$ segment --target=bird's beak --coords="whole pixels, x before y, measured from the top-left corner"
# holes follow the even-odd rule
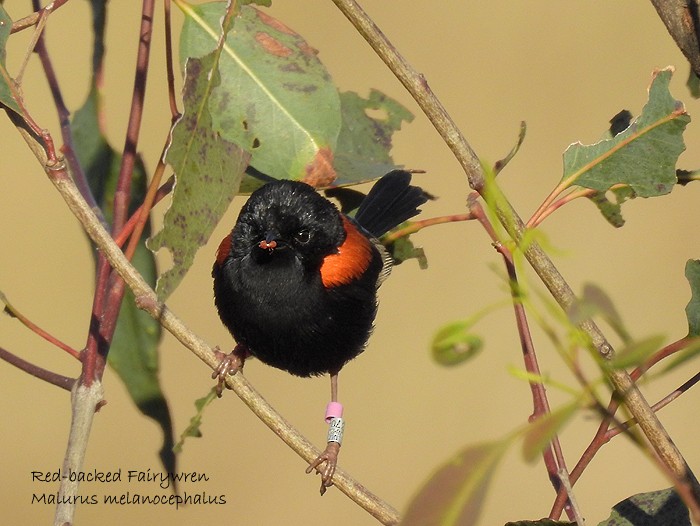
[[[259,242],[259,247],[264,250],[271,250],[275,249],[278,245],[277,240],[279,238],[279,234],[275,231],[269,231],[266,235],[265,239]]]

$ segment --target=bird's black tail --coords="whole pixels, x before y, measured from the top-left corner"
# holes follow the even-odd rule
[[[410,185],[411,173],[403,170],[392,170],[377,181],[361,204],[354,218],[358,224],[374,236],[378,238],[390,230],[419,213],[418,207],[426,202],[431,197],[420,188]]]

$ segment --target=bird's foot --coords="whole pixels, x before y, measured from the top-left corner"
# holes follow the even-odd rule
[[[224,386],[228,387],[226,384],[226,376],[236,374],[239,370],[243,368],[245,360],[249,354],[246,348],[238,343],[235,348],[228,354],[221,352],[218,347],[214,351],[216,355],[220,360],[219,364],[212,374],[212,379],[218,379],[216,390],[217,397],[221,397],[223,392]]]
[[[312,473],[314,470],[321,475],[321,481],[320,494],[323,495],[329,487],[333,485],[332,479],[336,469],[338,456],[340,448],[340,444],[336,442],[329,442],[326,447],[323,453],[316,458],[309,466],[306,470],[307,474]]]

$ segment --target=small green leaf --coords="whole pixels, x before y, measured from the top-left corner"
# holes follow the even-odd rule
[[[700,260],[687,260],[685,268],[685,276],[689,283],[691,291],[691,298],[685,309],[689,328],[688,336],[700,336]]]
[[[641,114],[628,128],[612,138],[605,139],[593,145],[573,144],[564,152],[564,181],[603,192],[615,185],[628,185],[639,197],[651,197],[669,193],[676,182],[675,165],[678,157],[685,148],[682,135],[690,119],[682,103],[674,99],[668,89],[673,70],[668,68],[655,72],[649,91],[649,99]]]
[[[387,247],[394,261],[394,264],[397,265],[409,259],[417,259],[420,269],[425,270],[428,268],[428,260],[424,250],[422,247],[416,247],[410,239],[410,236],[405,236],[396,240]]]
[[[607,520],[600,522],[598,526],[658,526],[662,525],[683,526],[691,526],[689,511],[673,488],[667,489],[637,494],[626,499],[615,505],[610,516]]]
[[[468,446],[450,459],[433,474],[411,501],[401,523],[402,526],[422,526],[429,525],[452,526],[470,526],[476,524],[483,505],[489,484],[497,466],[510,444],[510,440],[499,441]]]
[[[621,210],[621,205],[625,202],[636,197],[635,191],[628,187],[624,186],[610,189],[606,192],[601,192],[597,191],[588,197],[599,209],[604,217],[613,227],[618,228],[622,227],[625,222]],[[608,195],[615,200],[613,201],[608,198]]]
[[[345,92],[340,94],[342,124],[334,156],[336,169],[338,176],[337,185],[353,184],[375,179],[396,168],[395,164],[390,154],[393,134],[400,129],[404,122],[411,122],[414,117],[404,106],[381,92],[373,89],[366,100],[355,92]]]
[[[432,354],[434,359],[438,364],[446,366],[454,366],[474,357],[483,347],[483,340],[478,336],[470,332],[475,322],[474,318],[466,320],[458,321],[446,325],[439,329],[433,338],[431,346]]]
[[[329,186],[337,177],[333,164],[333,155],[341,124],[339,95],[326,69],[317,57],[317,52],[299,35],[279,21],[250,6],[241,6],[234,22],[234,29],[228,33],[218,64],[220,83],[212,89],[208,107],[212,120],[212,129],[225,139],[236,144],[252,155],[251,163],[257,170],[276,178],[303,180],[316,187]],[[188,57],[203,57],[216,48],[221,32],[220,22],[226,8],[225,2],[215,2],[194,6],[179,0],[178,4],[186,15],[180,42],[180,56],[183,64]]]
[[[212,129],[208,106],[209,95],[218,80],[212,69],[216,58],[213,53],[201,59],[190,59],[187,64],[183,99],[185,112],[175,126],[172,135],[172,141],[165,158],[176,174],[176,183],[171,206],[165,215],[163,229],[152,237],[147,244],[154,252],[164,247],[168,248],[173,258],[173,266],[161,275],[158,281],[157,291],[161,299],[167,298],[182,280],[194,261],[195,254],[208,240],[239,188],[241,177],[248,163],[249,155]]]
[[[13,78],[11,77],[6,68],[6,44],[11,32],[12,24],[12,20],[2,5],[0,5],[0,103],[21,116],[22,111],[17,101],[19,97],[18,90]]]
[[[205,409],[213,400],[217,399],[216,388],[212,388],[208,394],[201,398],[195,401],[196,413],[190,420],[189,424],[183,432],[181,433],[180,438],[173,448],[174,453],[180,453],[183,448],[185,440],[189,437],[199,438],[203,435],[200,429]]]
[[[536,460],[550,443],[554,437],[564,426],[570,419],[574,415],[580,404],[578,399],[550,413],[539,417],[530,424],[528,426],[525,431],[522,450],[524,458],[528,463]]]
[[[664,335],[655,335],[644,339],[630,342],[623,348],[615,353],[615,355],[610,361],[604,361],[605,365],[613,369],[624,369],[630,367],[635,367],[640,365],[661,348],[665,339]]]

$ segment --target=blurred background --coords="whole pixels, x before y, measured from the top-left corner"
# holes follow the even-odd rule
[[[426,2],[363,0],[363,6],[414,67],[424,75],[479,155],[490,163],[504,156],[514,144],[522,119],[529,125],[524,147],[498,179],[522,217],[528,218],[561,177],[561,154],[572,141],[596,142],[619,110],[642,111],[653,68],[677,66],[671,89],[693,117],[698,106],[685,88],[688,66],[649,2]],[[528,385],[508,374],[509,365],[521,366],[521,355],[511,307],[503,307],[484,319],[476,328],[486,341],[481,355],[459,367],[447,369],[433,363],[429,351],[430,338],[440,326],[508,298],[499,258],[479,225],[459,223],[431,228],[413,237],[427,252],[430,268],[422,272],[413,260],[398,267],[381,291],[376,329],[366,352],[340,374],[340,396],[346,408],[347,429],[339,465],[401,511],[433,470],[465,445],[499,438],[526,422],[532,410]],[[236,524],[373,525],[375,520],[334,488],[319,498],[317,477],[304,475],[304,464],[230,392],[206,411],[201,438],[187,441],[177,470],[205,473],[209,480],[182,485],[181,491],[226,497],[226,504],[175,508],[149,505],[82,505],[76,513],[76,524]],[[622,207],[627,224],[617,231],[607,224],[589,201],[572,202],[542,225],[556,264],[577,292],[590,281],[608,291],[633,337],[664,334],[670,342],[688,333],[684,309],[691,295],[683,270],[687,259],[700,257],[695,222],[700,186],[690,184],[661,199],[637,199]],[[0,288],[30,319],[78,349],[84,345],[92,299],[93,267],[89,246],[78,224],[7,119],[0,119],[2,190],[0,194]],[[463,212],[469,188],[456,161],[409,96],[329,0],[275,0],[269,12],[303,35],[316,48],[340,89],[365,95],[374,87],[403,102],[417,117],[395,136],[393,155],[395,162],[428,172],[414,179],[440,199],[423,207],[425,217]],[[32,482],[31,471],[56,471],[62,464],[70,421],[69,394],[32,378],[4,362],[0,363],[2,436],[0,502],[7,524],[48,524],[55,506],[31,503],[33,493],[56,493],[58,484]],[[104,379],[106,406],[97,414],[84,470],[159,471],[160,430],[137,412],[116,375],[108,370]],[[575,488],[587,522],[594,525],[608,516],[610,507],[631,494],[670,486],[669,482],[629,440],[619,436],[601,451]],[[131,95],[141,2],[109,3],[105,89],[108,134],[113,146],[121,151]],[[480,525],[548,516],[554,495],[541,462],[525,463],[517,446],[506,455],[487,494]],[[73,0],[49,18],[47,41],[69,109],[79,109],[87,95],[92,36],[88,1]],[[322,418],[328,395],[328,378],[302,380],[251,361],[244,374],[287,419],[322,448],[327,428]],[[232,226],[243,199],[236,200],[168,305],[208,342],[228,349],[233,343],[213,309],[210,270],[218,242]],[[195,412],[193,403],[211,388],[210,370],[166,333],[161,346],[161,380],[179,435]],[[169,126],[164,65],[162,8],[159,4],[140,149],[150,171],[154,168]],[[79,374],[77,363],[6,316],[0,316],[0,346],[31,361],[71,377]],[[692,468],[700,471],[696,393],[692,389],[659,415]],[[28,111],[59,140],[60,130],[38,59],[32,55],[23,85]],[[583,414],[562,433],[562,446],[571,468],[597,428],[596,416]],[[561,381],[574,382],[545,336],[534,326],[533,333],[542,371]],[[161,493],[155,483],[82,484],[81,494]],[[642,386],[653,404],[696,372],[693,362],[673,375]],[[700,166],[700,131],[691,121],[679,167],[690,169]],[[7,68],[16,73],[31,35],[26,31],[10,38]],[[3,4],[15,20],[30,13],[29,2],[13,0]],[[569,400],[568,395],[549,388],[553,407]],[[175,28],[182,24],[182,14],[173,6]],[[534,288],[539,283],[531,273],[525,276]]]

